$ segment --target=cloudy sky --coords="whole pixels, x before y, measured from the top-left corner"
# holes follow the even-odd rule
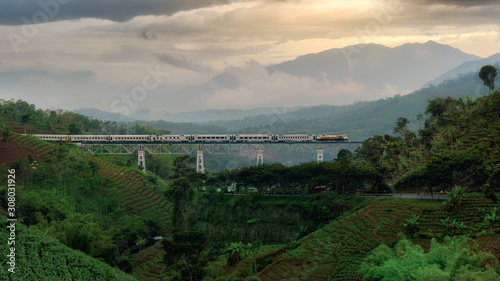
[[[350,81],[342,81],[335,85],[322,85],[304,78],[268,74],[263,67],[295,58],[301,55],[363,43],[376,43],[391,47],[410,42],[425,42],[431,40],[452,46],[470,54],[487,57],[500,52],[500,1],[456,0],[352,0],[345,1],[308,0],[22,0],[0,0],[0,99],[23,99],[40,107],[72,109],[88,107],[123,113],[131,112],[141,107],[173,112],[215,108],[247,108],[265,106],[291,106],[303,104],[303,99],[293,99],[310,91],[318,93],[313,103],[344,104],[353,102],[347,95],[356,96],[356,91],[369,91]],[[208,94],[192,92],[228,69],[247,73],[245,83],[228,94],[226,89],[217,89]]]

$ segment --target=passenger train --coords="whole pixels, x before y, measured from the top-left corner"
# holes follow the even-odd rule
[[[150,143],[161,143],[210,142],[223,142],[227,143],[250,142],[324,142],[341,141],[346,142],[348,139],[346,134],[340,135],[334,135],[292,134],[226,134],[204,135],[192,134],[194,135],[63,135],[41,134],[34,134],[33,136],[46,141],[61,141],[82,142],[105,143],[141,143],[145,142]]]

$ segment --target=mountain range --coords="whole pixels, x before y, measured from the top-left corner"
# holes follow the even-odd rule
[[[166,111],[156,111],[146,108],[141,108],[126,116],[94,109],[79,109],[74,111],[94,118],[114,121],[153,120],[165,120],[171,122],[190,122],[219,124],[231,129],[240,129],[253,126],[265,126],[265,123],[274,123],[278,120],[287,122],[292,120],[309,119],[340,114],[346,111],[354,111],[366,105],[362,100],[377,100],[398,95],[405,95],[423,87],[435,86],[458,75],[478,70],[483,65],[500,61],[500,53],[484,59],[463,52],[450,46],[430,41],[425,43],[406,44],[392,48],[375,44],[363,44],[328,50],[318,53],[300,56],[293,60],[265,67],[255,62],[251,62],[245,67],[229,67],[205,83],[176,90],[175,94],[181,96],[186,100],[215,97],[219,91],[235,91],[246,89],[252,84],[265,83],[271,87],[262,95],[271,99],[273,95],[273,83],[269,82],[274,78],[283,82],[299,80],[306,84],[316,84],[318,92],[324,92],[318,95],[314,92],[303,92],[302,97],[307,102],[303,106],[285,107],[258,107],[251,109],[237,109],[203,110],[173,113]],[[352,105],[335,106],[326,105],[343,93],[351,94]],[[353,88],[363,93],[353,93]],[[286,104],[287,97],[282,103]]]

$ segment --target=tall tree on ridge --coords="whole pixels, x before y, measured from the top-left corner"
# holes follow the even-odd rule
[[[484,65],[480,70],[479,74],[479,78],[483,81],[484,85],[485,85],[489,87],[489,92],[491,95],[491,93],[494,89],[495,85],[494,84],[494,80],[497,74],[497,69],[491,65]]]

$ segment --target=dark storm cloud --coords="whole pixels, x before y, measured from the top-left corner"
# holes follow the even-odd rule
[[[481,6],[493,4],[498,4],[498,0],[405,0],[404,2],[416,4],[435,5],[440,5],[461,6],[466,7],[477,6]]]
[[[206,65],[199,63],[193,62],[192,60],[188,59],[184,56],[179,54],[170,54],[165,53],[157,55],[158,60],[176,67],[182,68],[201,73],[205,73],[207,74],[215,72],[212,68]]]
[[[457,26],[474,26],[480,24],[491,24],[498,25],[500,22],[498,15],[500,12],[500,1],[489,1],[443,0],[417,0],[413,1],[405,0],[402,4],[403,12],[395,17],[395,24],[399,26],[412,26],[424,29],[429,28],[433,28],[440,25]]]
[[[134,17],[144,15],[169,15],[179,11],[188,10],[209,6],[223,4],[229,1],[205,0],[2,0],[0,3],[0,25],[20,25],[30,23],[43,23],[50,21],[70,20],[82,18],[93,18],[106,19],[118,22],[128,21]]]

